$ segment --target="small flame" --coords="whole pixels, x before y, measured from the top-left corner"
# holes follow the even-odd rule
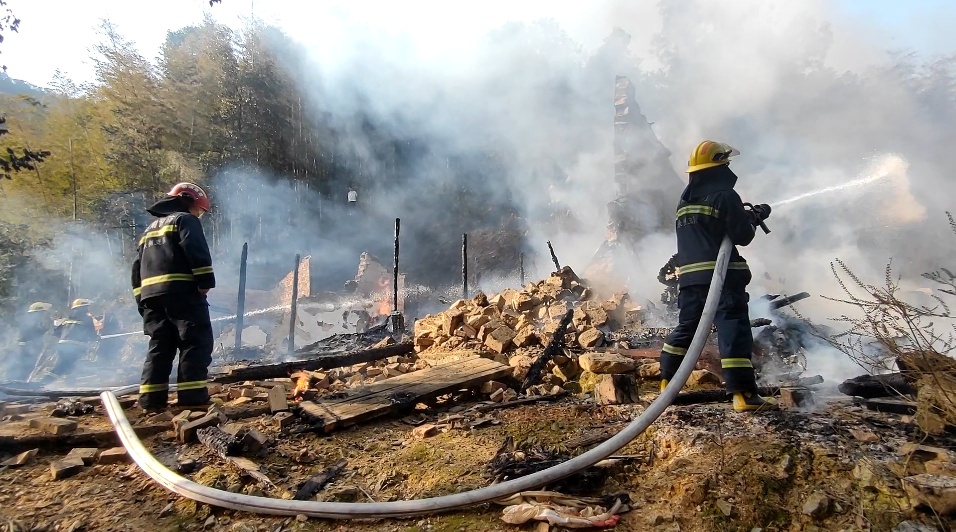
[[[310,388],[311,382],[311,376],[307,373],[299,373],[296,379],[296,385],[293,394],[293,399],[301,399],[304,395]],[[295,375],[292,376],[295,378]]]

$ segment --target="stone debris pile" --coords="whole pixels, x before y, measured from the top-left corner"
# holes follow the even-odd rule
[[[567,266],[536,283],[530,283],[520,290],[508,289],[489,297],[479,292],[474,298],[457,300],[446,311],[417,320],[414,327],[414,342],[416,352],[472,349],[502,355],[521,348],[548,345],[561,319],[569,309],[573,311],[573,320],[565,341],[566,347],[590,349],[604,345],[609,333],[624,326],[628,319],[638,318],[642,308],[629,304],[627,293],[616,294],[604,301],[596,300],[594,291]]]

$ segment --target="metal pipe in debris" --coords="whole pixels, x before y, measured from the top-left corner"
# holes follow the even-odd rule
[[[237,305],[235,333],[235,352],[238,353],[241,349],[242,344],[241,340],[243,324],[246,289],[246,280],[248,249],[248,243],[244,243],[242,249],[240,261],[239,281]]]
[[[398,292],[399,270],[399,252],[400,218],[395,218],[394,241],[394,251],[393,274],[393,305],[392,312],[398,312]]]
[[[298,284],[299,272],[300,254],[295,254],[295,263],[293,271],[293,277],[291,291],[291,300],[290,305],[291,309],[290,316],[290,327],[288,345],[288,353],[290,354],[294,353],[296,320],[297,303],[298,293]]]
[[[555,267],[555,271],[560,271],[561,267],[557,257],[550,241],[547,241],[547,245],[550,253],[550,255]]]
[[[461,252],[462,256],[462,298],[467,300],[469,291],[468,288],[468,264],[467,241],[467,234],[462,234],[462,248]]]

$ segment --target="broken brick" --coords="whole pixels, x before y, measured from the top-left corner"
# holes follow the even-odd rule
[[[9,467],[15,467],[24,465],[37,455],[39,450],[37,449],[33,449],[23,452],[0,463],[0,466]]]
[[[289,411],[289,407],[286,395],[286,391],[284,386],[275,386],[269,392],[269,405],[272,413]]]
[[[76,422],[71,420],[49,417],[51,418],[36,418],[30,420],[30,427],[56,435],[68,434],[76,430],[77,426]]]
[[[268,442],[268,436],[259,431],[254,429],[251,429],[246,432],[242,441],[244,448],[250,452],[257,452],[264,447],[265,447]]]
[[[295,421],[295,417],[291,413],[287,412],[277,412],[273,418],[273,423],[281,429],[287,428],[289,426]]]
[[[800,408],[814,405],[814,401],[812,391],[807,388],[799,387],[801,388],[794,387],[792,388],[780,388],[780,406],[788,408]]]
[[[11,404],[5,404],[2,411],[4,415],[22,415],[27,413],[31,410],[32,406],[31,405]]]
[[[98,464],[106,465],[129,462],[130,460],[126,447],[114,447],[100,452],[97,461]]]
[[[74,448],[66,455],[65,459],[78,458],[82,460],[85,465],[90,465],[95,461],[97,456],[99,453],[99,449],[95,448]]]
[[[185,423],[179,429],[178,434],[178,438],[181,443],[190,443],[196,439],[196,431],[201,428],[214,426],[218,426],[220,422],[220,417],[214,414],[209,414],[199,419]]]
[[[73,475],[79,472],[83,468],[84,464],[83,460],[79,458],[67,458],[51,462],[50,469],[53,480],[59,480]]]

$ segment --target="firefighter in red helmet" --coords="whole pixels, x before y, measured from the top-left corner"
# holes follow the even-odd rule
[[[148,354],[143,369],[140,390],[140,405],[146,410],[159,410],[167,407],[170,373],[178,351],[178,405],[203,405],[208,403],[207,379],[213,346],[213,336],[206,294],[216,284],[210,254],[200,219],[210,208],[210,200],[205,191],[196,184],[185,182],[176,185],[160,200],[146,210],[157,218],[149,225],[139,241],[138,256],[132,267],[132,287],[139,311],[144,321],[144,333],[150,337]]]

